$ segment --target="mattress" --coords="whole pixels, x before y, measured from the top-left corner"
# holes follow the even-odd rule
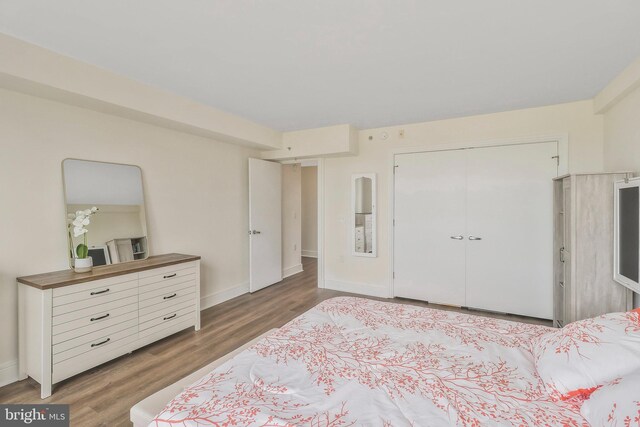
[[[181,393],[184,389],[203,376],[209,373],[236,355],[257,342],[277,329],[272,329],[222,357],[189,375],[157,392],[134,405],[130,411],[130,420],[134,427],[145,427],[149,425],[154,418],[177,394]]]
[[[551,330],[546,327],[445,311],[349,297],[340,297],[325,301],[259,341],[197,380],[176,396],[153,419],[150,426],[356,426],[586,426],[576,403],[551,400],[535,370],[531,346],[532,339]]]

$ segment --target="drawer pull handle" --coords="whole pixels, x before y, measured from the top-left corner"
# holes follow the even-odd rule
[[[165,279],[171,278],[177,276],[177,273],[173,273],[173,274],[163,276],[164,280]]]
[[[108,313],[104,315],[99,317],[91,318],[90,321],[95,321],[103,319],[108,317],[111,315]]]
[[[163,297],[164,300],[170,299],[177,296],[177,293],[174,293],[174,294],[167,296]]]
[[[102,294],[108,292],[109,292],[110,289],[108,287],[107,289],[100,291],[91,292],[90,295],[95,295]]]
[[[91,344],[92,349],[94,347],[95,347],[105,344],[110,341],[110,338],[107,338],[107,339],[101,342],[97,343],[95,343]]]
[[[163,320],[169,320],[176,317],[177,315],[177,313],[174,313],[173,315],[166,317],[163,318]]]

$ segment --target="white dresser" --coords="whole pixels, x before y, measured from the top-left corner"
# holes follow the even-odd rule
[[[194,325],[196,332],[200,327],[200,257],[180,254],[166,254],[144,260],[95,268],[93,272],[80,274],[68,270],[18,278],[19,293],[19,367],[21,380],[29,376],[41,384],[41,398],[51,396],[53,384]]]

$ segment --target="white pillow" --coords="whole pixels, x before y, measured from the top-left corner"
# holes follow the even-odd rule
[[[581,395],[585,397],[597,387],[629,374],[640,369],[640,308],[629,312],[607,314],[599,317],[573,322],[561,329],[537,337],[533,342],[533,350],[537,371],[552,398],[563,399]]]
[[[614,381],[600,388],[591,394],[590,398],[583,403],[581,409],[581,414],[591,426],[619,426],[623,427],[636,426],[640,425],[640,370]]]

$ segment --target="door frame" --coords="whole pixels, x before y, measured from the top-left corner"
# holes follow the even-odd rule
[[[394,282],[395,255],[394,252],[395,230],[395,161],[397,155],[443,151],[449,151],[469,149],[540,143],[551,142],[558,142],[558,177],[569,174],[569,133],[558,133],[542,135],[512,138],[507,138],[473,141],[465,141],[435,144],[431,146],[418,146],[398,148],[392,150],[390,154],[388,174],[390,183],[389,190],[389,202],[388,212],[390,221],[388,221],[389,233],[389,242],[388,297],[392,299],[395,295]]]
[[[324,245],[325,237],[325,217],[324,213],[325,197],[324,185],[325,167],[323,158],[306,158],[304,159],[297,159],[282,161],[281,164],[297,164],[310,166],[314,164],[317,168],[317,234],[317,284],[318,288],[325,288],[325,276],[324,272],[325,258]]]

